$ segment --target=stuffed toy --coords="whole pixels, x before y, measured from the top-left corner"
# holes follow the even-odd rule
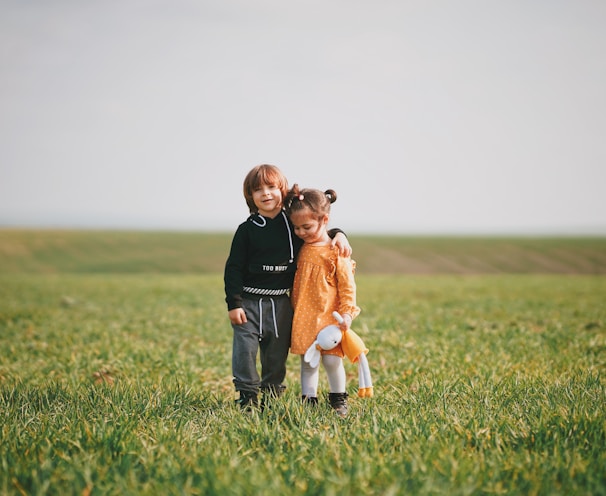
[[[329,325],[319,332],[313,344],[309,347],[304,356],[304,360],[309,363],[311,367],[317,367],[319,364],[322,350],[331,350],[341,343],[344,353],[352,363],[358,363],[359,386],[358,397],[373,397],[373,389],[370,371],[366,355],[369,350],[365,346],[363,341],[351,328],[344,332],[336,325]],[[333,316],[341,324],[344,320],[338,312],[333,312]]]

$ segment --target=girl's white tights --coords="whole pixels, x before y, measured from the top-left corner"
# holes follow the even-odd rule
[[[346,375],[342,358],[334,355],[322,355],[321,361],[327,374],[329,385],[329,391],[332,393],[346,392]],[[313,368],[305,361],[303,356],[301,356],[301,381],[302,395],[309,397],[317,397],[318,384],[319,380],[319,366]]]

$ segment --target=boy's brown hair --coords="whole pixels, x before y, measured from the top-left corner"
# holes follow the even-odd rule
[[[262,164],[251,169],[245,178],[243,185],[243,193],[251,214],[258,213],[258,209],[255,204],[253,198],[253,192],[263,185],[275,185],[280,189],[283,202],[288,192],[288,183],[286,178],[280,169],[274,165]]]

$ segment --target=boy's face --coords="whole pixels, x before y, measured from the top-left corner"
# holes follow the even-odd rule
[[[278,185],[262,184],[252,192],[252,196],[254,203],[258,210],[259,214],[269,218],[273,218],[280,213],[282,206],[282,195]]]

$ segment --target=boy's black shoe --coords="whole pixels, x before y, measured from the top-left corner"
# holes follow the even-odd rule
[[[236,404],[238,404],[242,410],[247,411],[252,411],[253,408],[257,408],[259,406],[258,397],[257,393],[254,392],[240,391],[240,395],[239,399],[235,400]]]
[[[286,389],[286,386],[282,384],[278,384],[280,385],[276,385],[262,386],[261,389],[263,395],[274,398],[279,398],[277,397],[283,396],[282,395]]]
[[[286,388],[287,387],[283,384],[278,385],[262,386],[261,389],[261,403],[260,405],[261,411],[264,411],[266,407],[270,407],[272,402],[283,394]]]

